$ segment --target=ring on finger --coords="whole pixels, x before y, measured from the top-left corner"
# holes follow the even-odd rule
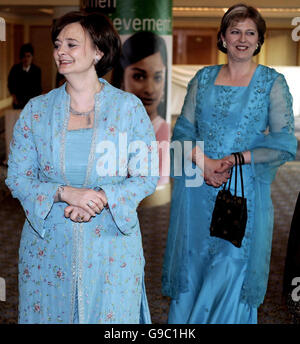
[[[94,208],[94,204],[95,204],[91,199],[87,204],[90,208]]]

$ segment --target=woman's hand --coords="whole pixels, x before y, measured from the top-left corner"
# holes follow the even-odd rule
[[[80,188],[76,188],[69,186],[65,186],[61,195],[61,200],[67,203],[71,206],[79,207],[86,212],[91,216],[96,216],[96,214],[100,214],[103,208],[107,206],[107,199],[104,190],[96,191],[92,189]]]
[[[195,146],[190,155],[190,159],[196,163],[199,168],[203,171],[203,175],[205,182],[209,185],[216,187],[220,187],[223,183],[227,182],[227,181],[230,176],[230,169],[232,168],[233,164],[232,160],[228,157],[221,159],[212,159],[206,156],[201,149],[197,146]]]
[[[92,216],[89,213],[82,209],[82,208],[70,205],[71,206],[67,206],[64,211],[64,214],[66,218],[70,218],[73,222],[78,222],[78,223],[91,221],[90,220]]]
[[[233,167],[235,164],[235,158],[233,154],[227,156],[220,160],[224,163],[222,164],[231,163]],[[249,151],[245,151],[240,153],[243,155],[244,160],[244,164],[250,164],[251,162],[251,152]],[[217,172],[222,171],[222,169],[218,170],[217,171]],[[239,160],[236,161],[239,163]]]
[[[219,187],[224,183],[226,183],[230,176],[230,170],[233,165],[231,161],[230,160],[225,158],[221,159],[211,159],[205,156],[204,159],[204,179],[207,184],[212,186],[215,187]]]

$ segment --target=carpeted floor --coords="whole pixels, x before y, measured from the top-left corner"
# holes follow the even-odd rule
[[[290,226],[295,206],[300,188],[300,161],[289,163],[280,168],[278,172],[275,180],[272,185],[272,198],[274,206],[274,227],[272,249],[270,269],[270,274],[267,293],[263,304],[258,311],[258,321],[262,324],[293,324],[291,315],[288,313],[287,308],[282,299],[282,281]]]
[[[300,187],[300,162],[292,162],[281,167],[272,186],[272,196],[275,212],[275,222],[269,284],[264,304],[259,308],[258,319],[259,324],[289,324],[293,322],[281,298],[282,278],[289,230],[295,204]],[[145,276],[148,299],[153,323],[158,324],[166,323],[169,304],[169,300],[161,295],[161,270],[169,219],[169,204],[154,208],[147,208],[140,211],[140,218],[146,262],[146,269]],[[6,302],[0,301],[0,324],[17,323],[17,306],[18,300],[17,275],[18,248],[24,217],[23,212],[18,202],[5,193],[0,191],[0,276],[6,280]],[[1,189],[5,190],[3,184]]]

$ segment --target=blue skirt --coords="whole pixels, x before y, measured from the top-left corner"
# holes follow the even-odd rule
[[[178,300],[172,300],[171,302],[168,320],[169,324],[257,324],[257,309],[245,304],[240,301],[240,294],[245,276],[247,264],[245,260],[219,255],[213,259],[210,263],[203,266],[199,266],[197,256],[190,257],[190,262],[195,262],[189,265],[189,291],[181,294]]]

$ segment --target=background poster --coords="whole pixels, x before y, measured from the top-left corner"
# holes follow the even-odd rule
[[[99,11],[108,15],[112,21],[121,38],[123,44],[132,36],[138,32],[145,31],[152,34],[146,34],[144,39],[140,36],[133,45],[135,50],[131,53],[137,53],[136,59],[150,53],[153,36],[157,36],[163,40],[163,44],[158,40],[163,50],[164,44],[166,49],[166,54],[162,54],[163,60],[166,60],[165,72],[165,84],[159,109],[159,115],[169,123],[171,122],[170,104],[171,94],[171,81],[172,59],[172,0],[125,0],[81,0],[81,9],[88,11]],[[122,85],[116,85],[117,72],[115,72],[115,76],[111,82],[122,89]],[[127,64],[130,62],[127,58]],[[143,44],[139,43],[139,39]]]

